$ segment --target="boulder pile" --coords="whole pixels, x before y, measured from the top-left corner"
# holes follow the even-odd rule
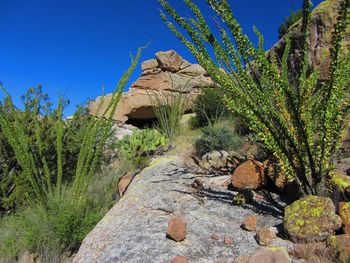
[[[128,91],[123,93],[113,118],[118,124],[123,124],[132,120],[149,120],[155,118],[152,102],[152,96],[156,93],[160,93],[164,95],[170,95],[174,93],[190,93],[190,98],[186,110],[191,112],[192,100],[200,93],[202,88],[215,86],[212,80],[200,65],[189,63],[173,50],[164,52],[159,52],[155,54],[155,59],[147,60],[141,63],[142,72],[140,77],[133,83]],[[99,97],[90,103],[90,113],[95,116],[100,116],[103,112],[108,104],[112,94],[110,94],[103,97]]]

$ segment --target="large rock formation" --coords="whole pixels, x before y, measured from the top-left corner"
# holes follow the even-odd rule
[[[136,120],[153,119],[155,116],[153,109],[151,96],[156,92],[163,94],[173,95],[175,93],[190,93],[190,99],[186,110],[190,110],[192,105],[191,101],[198,95],[203,87],[212,87],[214,84],[203,68],[197,64],[191,64],[185,60],[173,50],[165,52],[160,52],[156,53],[156,59],[152,59],[145,61],[141,64],[142,71],[141,75],[132,85],[128,92],[123,93],[123,94],[113,119],[122,124],[131,119]],[[103,100],[99,97],[90,104],[90,111],[92,115],[100,116],[109,101],[111,95],[106,95]]]
[[[309,66],[313,68],[318,68],[320,76],[320,81],[325,81],[329,79],[330,59],[330,49],[332,45],[332,30],[337,21],[338,13],[341,1],[339,0],[327,0],[320,4],[313,10],[308,28],[310,33],[309,38]],[[302,29],[302,21],[300,20],[290,27],[291,50],[288,63],[291,75],[294,79],[300,71],[301,55],[303,35]],[[274,45],[271,50],[275,52],[281,59],[286,45],[285,35],[281,40]],[[346,31],[347,31],[344,41],[343,40],[344,51],[349,50],[350,46],[350,26],[348,26]]]

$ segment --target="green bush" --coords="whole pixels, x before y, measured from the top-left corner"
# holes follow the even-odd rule
[[[21,182],[21,193],[24,198],[22,208],[12,217],[16,220],[20,235],[19,241],[24,248],[32,252],[39,253],[44,259],[47,253],[61,253],[66,250],[75,250],[86,234],[102,216],[103,209],[107,204],[99,204],[90,198],[90,191],[94,176],[99,167],[99,161],[108,138],[111,134],[112,118],[124,88],[137,63],[141,53],[140,48],[136,57],[129,68],[122,76],[120,80],[100,118],[92,117],[80,127],[74,130],[79,134],[76,138],[80,143],[78,156],[76,157],[71,180],[65,180],[64,169],[67,159],[65,155],[69,146],[64,142],[68,120],[63,119],[64,100],[60,99],[57,108],[53,110],[42,110],[40,102],[41,98],[33,97],[29,110],[22,111],[15,106],[6,90],[2,87],[7,96],[2,104],[7,106],[0,113],[0,127],[4,137],[11,147],[19,167],[18,173],[15,178],[15,182]],[[46,144],[53,141],[54,153],[54,158],[46,153],[51,146]],[[44,124],[51,127],[49,135],[55,139],[45,140],[46,132]],[[32,122],[27,123],[23,121],[23,114],[31,115]],[[14,242],[3,242],[10,245]],[[33,129],[27,129],[31,124]],[[10,252],[15,250],[9,248]]]
[[[147,166],[150,157],[159,147],[166,146],[169,142],[166,136],[162,135],[161,133],[156,130],[150,129],[138,130],[134,129],[132,135],[127,135],[116,143],[116,148],[119,149],[120,156],[126,163],[131,169],[138,169]]]
[[[215,150],[224,150],[228,151],[237,149],[241,146],[243,142],[241,138],[236,134],[235,134],[234,130],[221,123],[222,124],[213,125],[203,128],[203,133],[201,137],[195,140],[194,145],[196,152],[200,157],[207,153],[211,152]]]
[[[302,36],[302,48],[300,52],[301,63],[297,83],[291,83],[288,78],[288,58],[291,47],[290,35],[286,35],[286,44],[283,56],[278,59],[271,51],[269,59],[264,49],[264,40],[260,32],[255,28],[259,41],[257,47],[250,41],[235,18],[228,0],[208,0],[209,5],[220,19],[219,30],[212,30],[198,6],[191,0],[183,0],[195,18],[185,19],[165,0],[158,0],[172,20],[163,12],[161,17],[168,27],[187,47],[220,88],[224,95],[225,104],[252,129],[259,142],[281,162],[285,175],[299,186],[300,195],[324,195],[325,180],[333,166],[332,160],[341,142],[341,136],[346,127],[346,121],[349,117],[350,111],[349,77],[350,71],[350,52],[346,52],[342,57],[342,41],[350,19],[350,0],[339,1],[339,15],[333,31],[332,47],[330,49],[331,64],[329,81],[321,83],[318,80],[318,72],[309,68],[309,30],[312,4],[310,0],[304,0],[303,7],[303,17],[300,29]]]
[[[217,122],[223,118],[227,118],[230,114],[225,105],[222,99],[224,97],[216,89],[212,88],[205,88],[200,95],[198,95],[193,104],[193,110],[196,115],[191,121],[190,125],[194,128],[198,128],[206,126],[209,124],[213,124]]]
[[[290,27],[300,19],[301,19],[303,14],[303,9],[296,11],[291,10],[290,15],[286,17],[285,18],[283,22],[279,27],[278,30],[280,40],[284,35],[288,33]]]
[[[84,238],[93,228],[108,210],[113,203],[115,191],[115,186],[119,178],[123,173],[117,171],[100,173],[94,177],[88,191],[87,199],[76,200],[71,187],[63,187],[61,194],[54,193],[47,196],[46,206],[39,204],[21,209],[15,214],[1,218],[0,223],[0,256],[0,261],[15,261],[16,257],[24,249],[32,253],[39,253],[41,262],[61,262],[60,258],[64,252],[68,250],[75,251],[79,246]]]

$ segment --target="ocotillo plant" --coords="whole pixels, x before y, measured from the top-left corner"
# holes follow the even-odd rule
[[[31,113],[37,118],[34,129],[34,134],[28,134],[24,126],[26,124],[20,122],[20,110],[16,108],[12,101],[10,94],[1,86],[6,95],[5,100],[8,106],[10,112],[7,114],[0,114],[0,126],[3,133],[13,149],[16,158],[22,170],[20,174],[21,180],[26,181],[29,186],[25,194],[30,203],[39,203],[45,206],[48,195],[56,194],[60,195],[64,183],[62,179],[63,163],[64,162],[63,149],[64,122],[62,114],[63,108],[63,100],[59,100],[58,107],[50,115],[54,123],[56,134],[56,150],[57,162],[55,167],[49,167],[47,160],[43,150],[44,146],[41,136],[42,132],[39,123],[41,117],[39,113],[39,104],[34,104]],[[89,183],[97,168],[98,161],[109,134],[113,115],[120,99],[123,90],[129,78],[136,66],[140,57],[142,49],[139,49],[128,70],[123,74],[116,87],[106,108],[101,117],[97,118],[92,117],[87,124],[82,135],[82,143],[77,161],[75,175],[72,182],[73,194],[77,201],[85,199],[87,192]],[[38,151],[33,151],[29,142],[34,139],[38,147]]]
[[[299,184],[301,194],[322,194],[325,180],[332,166],[331,159],[340,143],[341,135],[346,126],[346,120],[349,116],[349,86],[350,58],[349,51],[345,57],[340,57],[341,42],[349,22],[350,0],[342,0],[338,21],[334,28],[331,52],[331,59],[330,80],[322,85],[318,83],[318,74],[315,69],[310,73],[308,69],[309,60],[308,55],[308,25],[310,21],[312,4],[310,0],[304,0],[302,24],[303,44],[301,68],[297,83],[289,82],[287,60],[291,46],[291,42],[287,34],[285,51],[280,63],[274,53],[269,60],[263,47],[263,37],[256,28],[254,29],[259,39],[259,44],[256,48],[245,34],[236,19],[227,0],[207,0],[210,7],[222,21],[216,21],[218,34],[209,25],[198,6],[191,0],[183,0],[193,14],[193,18],[185,19],[165,0],[158,0],[166,12],[161,14],[161,18],[170,29],[188,48],[225,94],[224,99],[226,105],[248,124],[267,149],[273,153],[280,161],[286,176]]]

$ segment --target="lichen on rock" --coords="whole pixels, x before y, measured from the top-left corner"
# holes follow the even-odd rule
[[[335,208],[333,203],[329,198],[316,196],[307,196],[300,199],[285,208],[284,224],[284,228],[294,241],[299,242],[315,242],[324,240],[336,230],[338,230],[341,226],[341,218],[335,214]]]

